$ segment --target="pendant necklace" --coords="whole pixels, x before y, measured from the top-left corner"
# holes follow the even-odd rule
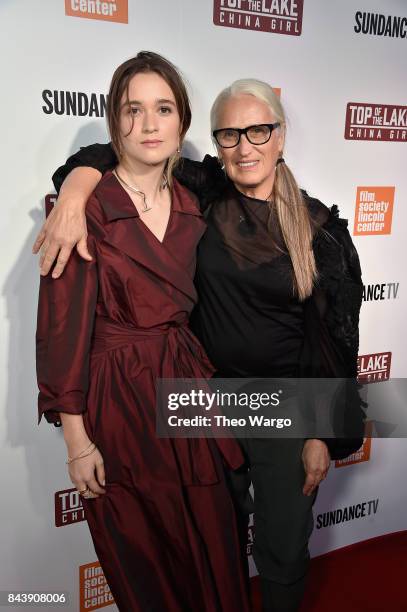
[[[135,193],[143,198],[143,207],[141,211],[143,213],[147,212],[152,210],[152,206],[148,205],[145,193],[136,187],[127,183],[118,173],[114,168],[113,173],[119,181],[121,183],[131,191]],[[160,190],[167,188],[168,184],[167,178],[164,175],[161,187],[160,185]]]

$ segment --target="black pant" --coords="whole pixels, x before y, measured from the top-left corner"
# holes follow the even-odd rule
[[[304,440],[294,439],[239,439],[246,458],[248,469],[230,473],[230,480],[235,502],[242,515],[242,531],[241,540],[245,545],[247,538],[247,520],[249,512],[254,511],[255,535],[253,554],[262,583],[263,607],[265,611],[292,612],[298,609],[304,587],[304,579],[309,563],[308,541],[313,527],[312,507],[316,497],[316,492],[308,497],[301,492],[306,478],[301,457]],[[251,480],[253,485],[254,495],[254,505],[250,503],[247,491]]]

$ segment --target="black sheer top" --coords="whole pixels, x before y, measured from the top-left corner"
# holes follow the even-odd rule
[[[203,344],[212,362],[222,376],[292,377],[297,374],[304,333],[303,307],[293,294],[293,274],[291,262],[278,231],[276,222],[269,223],[270,209],[268,202],[246,197],[230,184],[208,209],[206,217],[208,228],[198,247],[196,283],[200,299],[192,315],[191,327]]]

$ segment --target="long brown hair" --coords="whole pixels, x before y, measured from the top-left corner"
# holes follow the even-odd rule
[[[294,274],[294,290],[300,300],[304,300],[311,295],[317,275],[316,263],[312,249],[312,222],[305,202],[294,176],[285,162],[276,165],[271,206],[274,206],[283,238],[292,263]],[[268,83],[254,79],[242,79],[236,81],[222,91],[216,98],[211,110],[211,131],[218,127],[217,123],[223,103],[231,96],[244,93],[254,96],[269,106],[285,135],[286,125],[285,113],[280,100]]]
[[[107,107],[107,120],[113,148],[119,159],[121,155],[121,145],[120,118],[123,94],[125,94],[129,103],[129,82],[136,74],[153,72],[162,77],[172,90],[180,119],[180,147],[191,122],[191,108],[188,93],[184,82],[177,68],[168,60],[159,54],[148,51],[140,51],[137,55],[121,64],[115,71],[112,78],[109,91]],[[167,180],[171,186],[172,171],[179,159],[179,151],[169,158],[165,171]]]

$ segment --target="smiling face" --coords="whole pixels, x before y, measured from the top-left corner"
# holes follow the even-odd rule
[[[122,96],[120,118],[120,138],[121,152],[123,160],[150,166],[164,164],[176,151],[180,143],[180,119],[174,95],[168,83],[160,76],[154,72],[138,73],[130,80],[128,90],[128,100],[126,93]]]
[[[239,144],[232,148],[223,148],[218,146],[218,154],[224,164],[226,173],[239,190],[250,196],[262,199],[266,199],[271,192],[273,187],[276,162],[284,146],[284,131],[281,127],[272,131],[270,139],[267,143],[260,145],[254,145],[249,142],[245,135],[241,135]],[[265,102],[250,94],[236,94],[226,99],[220,108],[216,128],[245,128],[249,126],[274,123],[277,121],[271,109]]]

